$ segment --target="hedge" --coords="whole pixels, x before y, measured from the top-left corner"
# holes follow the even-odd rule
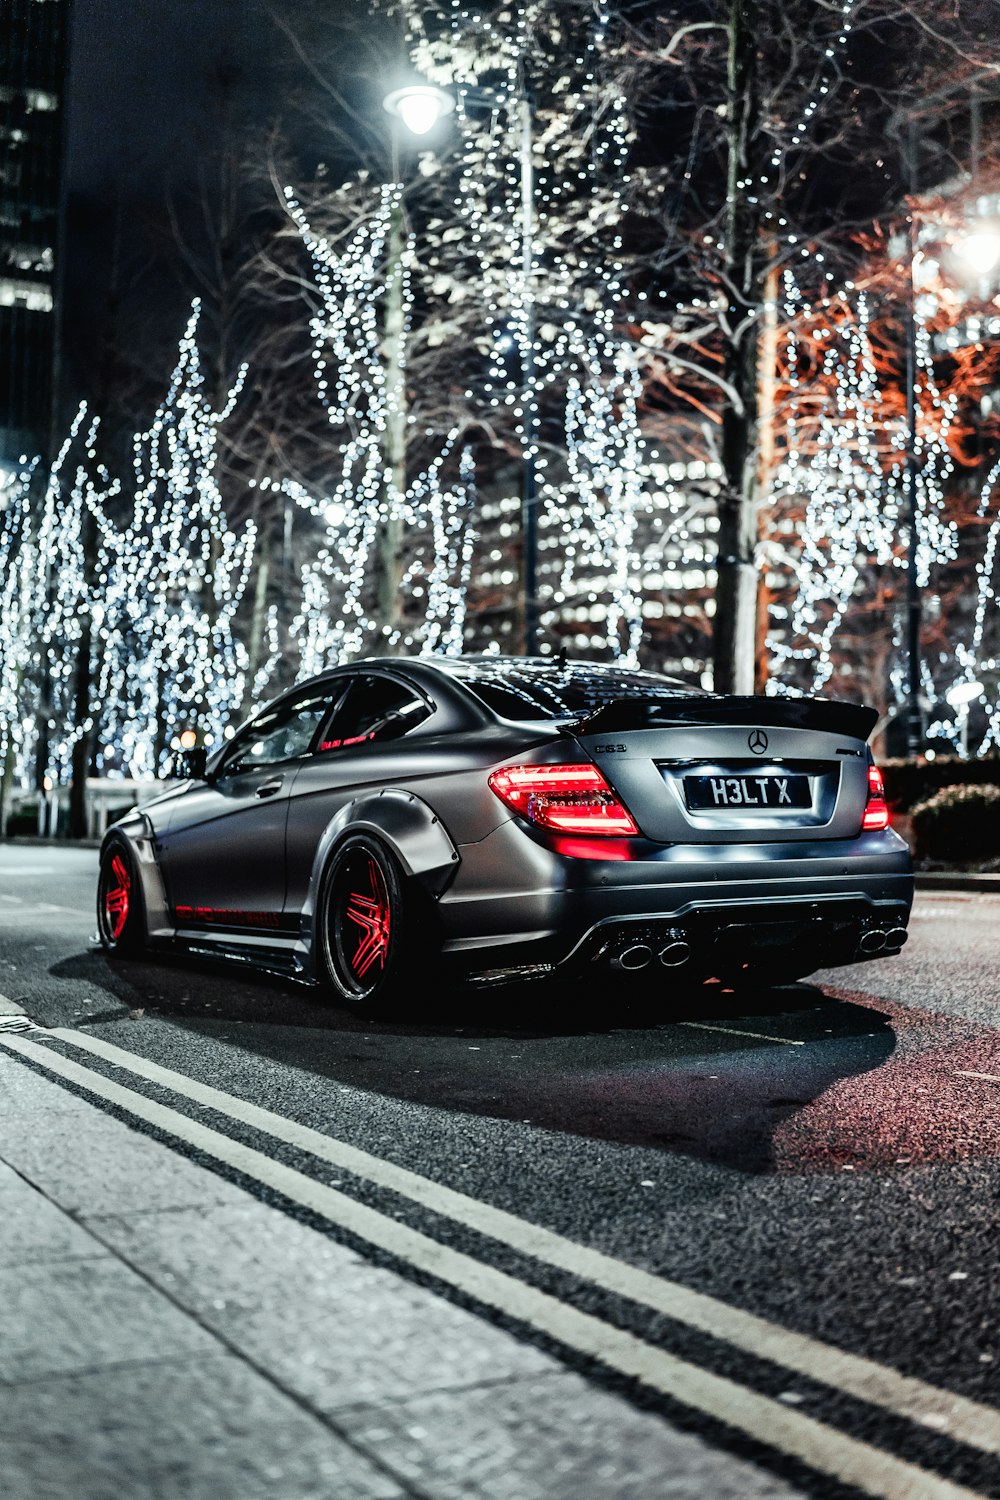
[[[1000,856],[1000,785],[967,785],[949,785],[912,808],[910,830],[915,856],[922,859],[964,862],[979,861]]]
[[[892,813],[908,814],[920,803],[927,801],[944,788],[963,786],[1000,785],[1000,758],[995,756],[965,760],[955,756],[940,756],[932,760],[893,758],[878,761],[883,776],[887,801]]]

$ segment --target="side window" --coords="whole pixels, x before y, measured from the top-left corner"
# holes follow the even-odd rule
[[[344,699],[337,707],[318,747],[319,752],[336,752],[363,744],[399,738],[430,715],[431,708],[419,695],[406,685],[381,675],[365,675],[354,679]]]
[[[320,724],[330,711],[330,693],[314,693],[306,697],[294,699],[262,715],[246,728],[233,744],[222,768],[222,774],[231,774],[273,764],[307,754]]]

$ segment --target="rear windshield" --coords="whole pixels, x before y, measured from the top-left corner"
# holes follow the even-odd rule
[[[699,689],[657,673],[593,663],[504,665],[502,658],[495,663],[470,663],[452,659],[445,664],[449,674],[455,676],[492,711],[503,718],[516,720],[551,719],[578,720],[589,716],[605,705],[619,699],[668,699],[700,693]]]

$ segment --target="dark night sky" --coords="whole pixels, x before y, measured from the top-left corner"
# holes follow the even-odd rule
[[[184,225],[197,224],[196,196],[199,173],[213,181],[212,155],[224,144],[226,99],[233,139],[282,112],[282,83],[295,63],[290,46],[271,21],[264,0],[75,0],[67,93],[67,229],[64,290],[62,392],[66,418],[84,396],[101,409],[114,382],[108,342],[131,352],[140,385],[144,367],[151,387],[135,397],[140,411],[168,373],[194,287],[172,239],[165,206],[169,197]],[[276,0],[289,17],[308,0]],[[334,18],[344,0],[329,0],[327,11]]]
[[[277,92],[272,64],[278,37],[263,8],[253,0],[156,0],[146,5],[134,0],[76,0],[71,45],[67,174],[70,192],[106,195],[117,182],[129,193],[157,197],[166,175],[180,176],[213,141],[213,82],[222,66],[239,69],[238,96],[250,108],[274,106]]]

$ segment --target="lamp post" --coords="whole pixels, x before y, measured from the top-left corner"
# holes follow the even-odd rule
[[[539,613],[537,591],[538,526],[536,461],[539,421],[536,388],[536,316],[534,282],[535,233],[533,139],[533,101],[522,58],[518,68],[517,111],[521,229],[520,262],[522,289],[520,363],[521,403],[521,495],[520,514],[521,552],[519,601],[520,631],[523,653],[530,656],[537,654]],[[386,110],[402,119],[408,130],[425,135],[441,117],[456,107],[453,94],[428,84],[413,84],[393,91],[382,101]],[[464,84],[461,89],[463,100],[498,105],[502,96],[494,91]],[[387,299],[387,335],[390,307]],[[402,288],[400,276],[399,296],[401,309]],[[402,255],[401,237],[397,254]]]
[[[376,618],[380,629],[375,651],[387,650],[393,633],[401,623],[404,527],[400,501],[406,490],[406,443],[407,409],[405,381],[405,355],[404,258],[406,230],[400,155],[400,131],[393,127],[391,143],[391,170],[395,195],[390,207],[386,243],[386,277],[384,306],[385,388],[385,487],[376,545]],[[413,81],[390,92],[383,98],[383,108],[414,137],[424,137],[454,106],[454,98],[444,90],[423,81]]]

